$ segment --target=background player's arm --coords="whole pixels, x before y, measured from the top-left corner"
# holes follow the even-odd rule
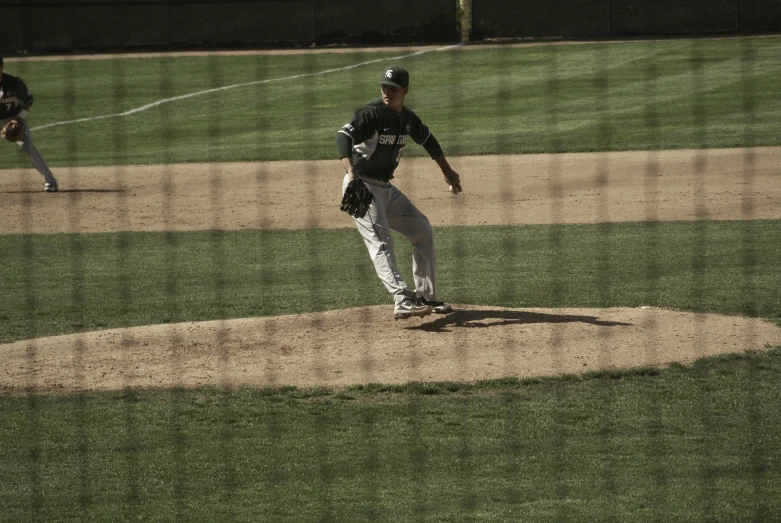
[[[31,105],[27,103],[25,103],[22,107],[20,111],[16,116],[18,118],[24,120],[26,120],[27,115],[30,109],[31,109]]]
[[[22,101],[22,107],[20,111],[17,116],[22,119],[26,119],[27,114],[31,108],[34,100],[33,94],[27,87],[23,80],[19,79],[20,85],[20,91],[26,95]]]

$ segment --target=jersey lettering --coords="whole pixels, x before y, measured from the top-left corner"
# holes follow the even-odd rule
[[[376,99],[355,111],[354,118],[339,131],[343,134],[347,134],[353,139],[352,154],[355,172],[362,176],[386,181],[393,178],[393,173],[398,165],[407,142],[411,140],[418,144],[424,142],[427,130],[415,113],[405,107],[400,115],[390,113],[381,99]]]
[[[379,135],[379,145],[394,145],[396,142],[396,135]],[[404,135],[399,136],[398,145],[406,145],[406,136]]]

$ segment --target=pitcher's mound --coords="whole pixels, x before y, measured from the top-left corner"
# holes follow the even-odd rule
[[[339,387],[370,383],[398,384],[413,381],[471,381],[494,378],[547,376],[643,366],[661,366],[674,362],[686,363],[708,355],[738,352],[781,345],[781,328],[760,319],[680,312],[653,308],[567,309],[513,309],[494,307],[460,306],[450,315],[437,315],[394,322],[390,306],[329,311],[309,314],[128,328],[36,339],[0,345],[0,393],[63,392],[121,389],[125,387]]]

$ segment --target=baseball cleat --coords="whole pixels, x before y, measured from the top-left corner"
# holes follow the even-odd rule
[[[50,183],[48,182],[44,184],[44,191],[47,192],[56,192],[58,191],[58,187],[57,183]]]
[[[407,319],[414,316],[423,317],[432,313],[432,309],[430,306],[422,304],[411,298],[407,298],[402,302],[394,307],[394,320]]]
[[[434,313],[441,314],[448,314],[453,311],[452,306],[443,302],[444,301],[426,300],[425,298],[419,297],[417,299],[418,303],[431,307]]]

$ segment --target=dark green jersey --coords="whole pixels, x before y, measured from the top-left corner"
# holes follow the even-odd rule
[[[32,93],[28,89],[25,84],[20,78],[4,73],[0,82],[0,119],[13,117],[19,113],[24,105],[32,105],[33,101]]]
[[[400,115],[387,108],[381,99],[377,99],[358,109],[350,123],[344,125],[337,133],[337,143],[341,134],[346,135],[351,140],[351,148],[343,151],[340,145],[340,155],[346,156],[348,150],[352,157],[356,175],[387,181],[393,177],[393,173],[398,165],[408,137],[418,144],[423,145],[434,159],[441,154],[441,150],[428,128],[414,112],[404,107]],[[437,144],[433,149],[430,144]]]

